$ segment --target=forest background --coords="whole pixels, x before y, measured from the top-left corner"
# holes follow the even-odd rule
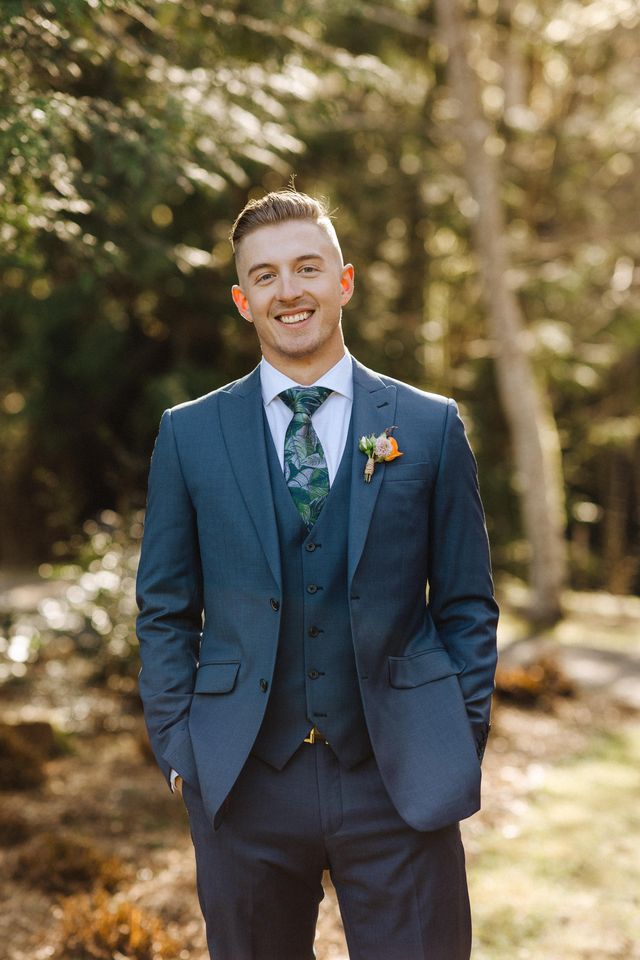
[[[468,3],[458,29],[477,98],[476,143],[464,144],[468,125],[449,74],[445,29],[433,4],[412,0],[389,4],[316,2],[263,4],[170,2],[132,3],[73,0],[63,3],[3,3],[0,72],[0,275],[3,287],[0,338],[0,563],[37,562],[60,551],[82,522],[107,507],[124,514],[143,506],[149,457],[162,409],[215,388],[252,368],[259,356],[254,331],[236,315],[228,293],[235,273],[227,238],[231,222],[248,197],[286,186],[294,173],[298,189],[327,196],[336,213],[343,248],[358,270],[357,293],[344,321],[351,352],[374,368],[460,400],[478,459],[496,569],[525,577],[532,550],[521,505],[528,482],[516,452],[536,414],[522,369],[510,387],[524,418],[514,424],[496,369],[514,343],[528,358],[544,408],[543,442],[562,451],[542,479],[552,489],[562,475],[561,521],[569,548],[569,582],[576,587],[637,593],[640,582],[637,495],[640,488],[639,259],[640,13],[632,0],[551,3],[507,0]],[[522,314],[519,337],[492,321],[491,296],[502,281]],[[493,187],[501,210],[490,236],[473,233]],[[501,243],[505,269],[493,284],[482,269],[490,240]],[[465,161],[485,178],[478,185],[465,175]]]
[[[133,583],[151,449],[162,410],[244,375],[260,358],[254,330],[236,315],[228,291],[235,278],[228,234],[235,215],[248,198],[287,185],[330,199],[345,255],[356,266],[357,289],[343,319],[348,347],[367,366],[458,400],[478,462],[497,582],[505,610],[505,640],[584,639],[600,616],[599,647],[638,656],[640,436],[640,177],[640,11],[636,0],[397,0],[386,3],[323,1],[72,0],[33,3],[3,0],[0,21],[0,567],[18,584],[20,571],[38,568],[49,593],[28,611],[4,599],[0,676],[16,719],[40,667],[78,654],[91,661],[93,690],[134,698]],[[545,696],[573,691],[569,660],[560,667],[529,647],[535,670],[520,658],[503,685],[534,700],[542,677]],[[637,755],[635,738],[616,747],[618,759]],[[635,956],[627,933],[616,956]],[[505,956],[528,956],[506,939]]]

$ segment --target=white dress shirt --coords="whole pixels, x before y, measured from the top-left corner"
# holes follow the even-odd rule
[[[311,385],[325,387],[334,391],[312,415],[312,423],[323,449],[327,463],[330,484],[332,484],[337,473],[347,439],[353,401],[353,380],[351,355],[345,349],[345,354],[334,366]],[[263,357],[260,364],[260,373],[263,401],[267,419],[281,467],[284,472],[284,445],[286,430],[293,417],[293,412],[278,395],[288,388],[302,386],[276,369]]]

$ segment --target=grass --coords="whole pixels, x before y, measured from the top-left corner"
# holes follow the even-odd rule
[[[476,933],[473,960],[637,960],[640,952],[640,726],[629,726],[619,733],[595,733],[584,751],[547,770],[545,781],[512,818],[484,836],[470,867],[470,881]]]

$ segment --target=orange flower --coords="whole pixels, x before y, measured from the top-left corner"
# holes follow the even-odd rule
[[[392,447],[392,452],[384,458],[385,462],[391,461],[398,457],[403,455],[403,452],[399,451],[397,442],[395,438],[391,436],[388,436],[388,440]]]

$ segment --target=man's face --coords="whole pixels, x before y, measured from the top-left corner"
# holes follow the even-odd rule
[[[350,264],[343,267],[339,250],[322,227],[310,220],[291,220],[283,223],[259,227],[242,239],[237,248],[236,255],[239,284],[233,287],[232,296],[241,315],[255,326],[265,359],[286,374],[292,363],[306,360],[329,369],[345,353],[341,325],[341,309],[352,297],[354,271]]]

